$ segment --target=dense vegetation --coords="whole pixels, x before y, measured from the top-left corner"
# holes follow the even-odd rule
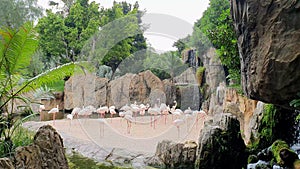
[[[31,57],[36,50],[38,44],[37,35],[32,23],[29,22],[17,29],[11,28],[4,28],[0,29],[0,35],[1,39],[0,48],[0,81],[1,85],[0,90],[0,141],[4,151],[3,152],[2,156],[6,156],[11,155],[15,146],[12,141],[15,131],[22,123],[24,121],[33,115],[31,104],[36,101],[22,95],[26,92],[38,89],[43,86],[64,78],[71,75],[75,72],[79,72],[83,67],[87,67],[85,62],[75,62],[66,64],[46,71],[34,77],[30,78],[26,76],[27,67],[30,65]]]
[[[197,49],[197,55],[200,56],[204,54],[208,48],[212,46],[217,49],[217,53],[221,61],[224,66],[227,77],[233,84],[238,85],[240,84],[240,66],[239,55],[237,45],[237,41],[235,33],[233,27],[233,23],[230,17],[230,5],[228,0],[210,0],[210,5],[207,9],[203,14],[202,18],[197,21],[194,25],[193,34],[183,39],[179,39],[174,45],[180,53],[186,48],[193,47]]]

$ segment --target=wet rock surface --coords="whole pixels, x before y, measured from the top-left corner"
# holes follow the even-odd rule
[[[245,94],[249,97],[253,99],[280,105],[290,106],[288,104],[296,95],[300,90],[300,47],[300,21],[300,5],[299,1],[291,0],[270,1],[248,0],[231,0],[231,8],[233,21],[238,38],[238,43],[240,55],[241,63],[242,82]]]

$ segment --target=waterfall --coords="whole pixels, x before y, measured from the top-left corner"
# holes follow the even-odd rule
[[[294,136],[293,145],[291,146],[291,150],[292,148],[298,155],[300,159],[300,118],[299,120],[295,120],[295,124],[294,126],[295,132]],[[295,110],[295,111],[299,116],[300,112],[299,110]]]

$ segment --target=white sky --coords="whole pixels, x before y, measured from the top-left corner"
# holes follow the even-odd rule
[[[209,0],[116,0],[118,2],[125,1],[129,3],[133,4],[137,1],[139,2],[140,8],[141,10],[145,9],[147,11],[147,15],[144,17],[143,21],[151,25],[150,29],[145,32],[145,35],[152,47],[159,51],[175,50],[172,45],[177,39],[185,37],[192,32],[192,26],[197,20],[201,18],[203,12],[208,8]],[[106,7],[111,7],[113,3],[113,0],[94,0],[102,6]],[[45,7],[49,0],[39,0],[39,4]],[[152,27],[156,27],[156,29],[152,29]],[[59,0],[52,0],[57,1]]]

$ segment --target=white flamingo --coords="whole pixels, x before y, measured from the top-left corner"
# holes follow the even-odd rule
[[[178,119],[182,114],[183,116],[183,111],[180,109],[175,109],[174,111],[173,107],[170,111],[172,115],[172,118],[174,114]]]
[[[81,108],[77,107],[73,108],[73,109],[71,113],[73,116],[73,117],[77,117],[78,119],[78,113],[80,112]]]
[[[126,115],[125,113],[124,119],[126,119],[127,123],[127,134],[130,134],[130,132],[132,125],[133,120],[132,113],[133,112],[128,111]]]
[[[92,114],[95,110],[96,109],[92,106],[86,106],[88,107],[83,107],[78,113],[79,116],[84,116],[86,118],[90,116],[91,114],[92,116]]]
[[[69,127],[70,125],[69,130],[70,131],[72,123],[73,118],[73,114],[68,114],[67,116],[67,120],[68,118],[70,121],[69,125],[70,123]]]
[[[55,125],[55,119],[56,113],[60,112],[59,111],[58,106],[57,104],[56,108],[52,108],[48,113],[48,114],[52,114],[53,118],[52,116],[53,121],[53,125]]]
[[[111,118],[111,123],[112,121],[113,116],[116,114],[115,106],[111,106],[109,107],[109,111]]]
[[[40,105],[38,111],[40,115],[40,121],[42,121],[42,114],[41,114],[44,109],[45,111],[45,106],[44,105]]]

